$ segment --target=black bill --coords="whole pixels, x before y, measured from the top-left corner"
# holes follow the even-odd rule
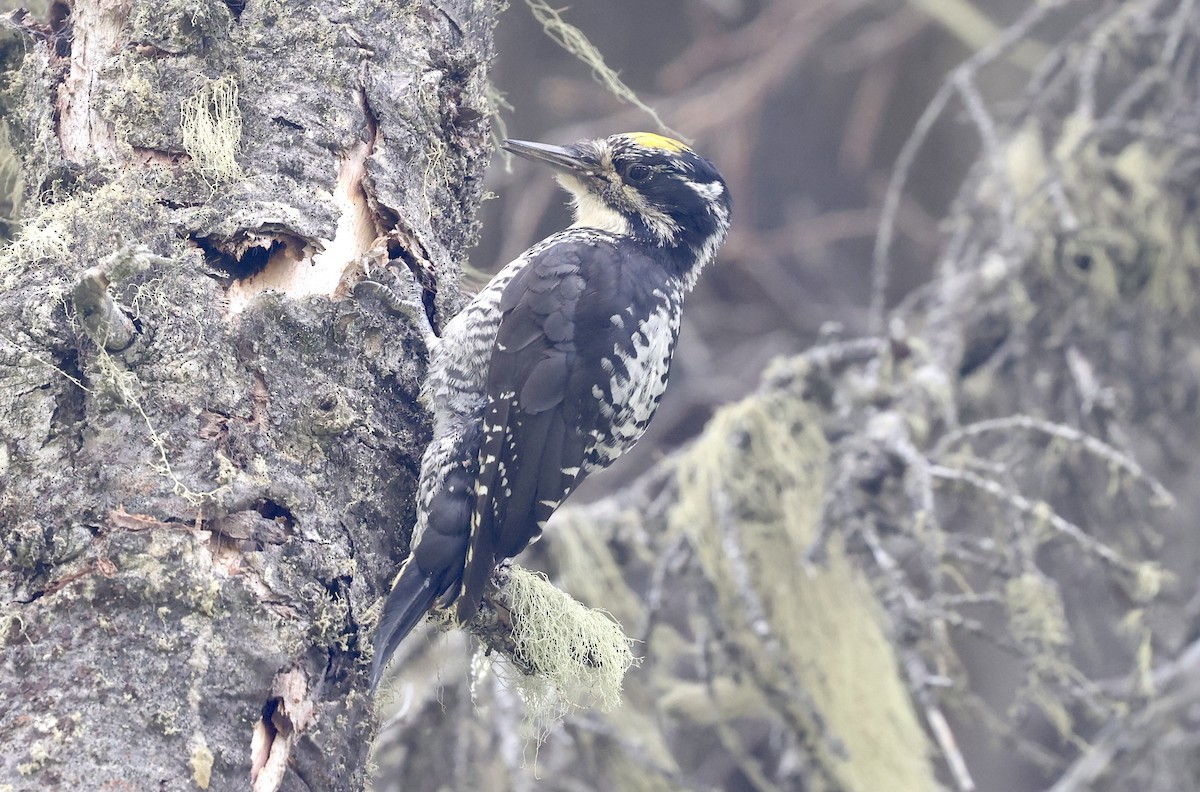
[[[564,170],[588,173],[597,171],[598,163],[594,157],[573,146],[564,147],[528,141],[506,139],[501,143],[504,149],[519,156],[536,161],[543,162]]]

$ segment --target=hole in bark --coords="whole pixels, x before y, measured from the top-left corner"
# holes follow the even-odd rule
[[[85,416],[85,391],[73,383],[83,381],[84,376],[78,365],[78,355],[73,352],[65,356],[59,367],[73,382],[67,382],[56,398],[50,423],[57,433],[71,447],[76,451],[82,447],[82,433]]]
[[[273,122],[280,126],[298,131],[305,131],[305,127],[298,123],[290,120],[281,116],[274,116],[272,119]]]
[[[298,668],[276,674],[271,686],[272,697],[264,704],[260,721],[255,725],[251,740],[251,776],[253,792],[275,792],[280,789],[289,764],[292,749],[298,738],[315,722],[315,702],[309,690],[305,673]]]
[[[399,262],[408,268],[422,288],[422,301],[425,312],[432,325],[436,319],[436,302],[437,284],[432,272],[420,265],[405,245],[399,240],[390,236],[387,241],[387,254],[390,262]]]
[[[239,20],[247,4],[246,0],[224,0],[225,4],[236,20]]]
[[[285,247],[284,243],[273,241],[267,248],[257,247],[249,249],[237,263],[238,267],[237,271],[230,273],[238,280],[250,277],[260,272],[266,268],[272,254]]]
[[[281,703],[280,698],[271,698],[263,706],[261,719],[255,726],[252,734],[251,753],[251,777],[254,790],[265,789],[277,789],[282,777],[288,753],[285,740],[276,741],[280,738],[280,731],[275,720]]]
[[[282,524],[285,528],[290,529],[295,525],[295,520],[293,514],[285,507],[270,499],[264,499],[257,507],[258,513],[263,517],[269,520]]]
[[[388,256],[390,260],[404,260],[408,257],[408,253],[405,247],[400,241],[390,237],[387,241],[387,246]]]
[[[374,247],[379,233],[364,184],[366,163],[371,147],[365,140],[338,157],[338,177],[332,197],[340,211],[331,239],[323,235],[305,238],[278,223],[266,223],[225,235],[194,236],[192,240],[207,253],[210,265],[228,274],[226,302],[228,316],[237,315],[265,292],[274,292],[296,300],[316,294],[337,300],[345,296],[341,288],[344,276],[361,269],[363,259]]]
[[[1008,338],[1010,329],[1007,320],[996,318],[987,318],[978,324],[970,337],[968,337],[958,369],[959,377],[967,377],[991,360],[997,351],[1001,349]]]
[[[280,239],[221,241],[206,237],[197,237],[193,239],[204,253],[206,261],[210,266],[220,270],[229,276],[230,282],[247,279],[263,271],[271,260],[272,255],[284,250],[288,243]]]
[[[55,55],[63,58],[70,57],[73,40],[73,28],[70,21],[71,7],[68,2],[52,2],[48,10],[48,23],[53,34],[52,41]]]
[[[228,309],[231,314],[240,313],[262,292],[276,292],[293,298],[315,294],[332,295],[343,272],[336,262],[331,264],[304,239],[279,229],[259,229],[242,233],[233,238],[193,237],[193,241],[200,247],[210,268],[216,271],[208,273],[225,286]]]

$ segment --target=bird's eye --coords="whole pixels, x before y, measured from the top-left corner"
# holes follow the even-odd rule
[[[628,168],[626,175],[629,180],[634,183],[640,183],[645,181],[649,178],[651,171],[649,167],[645,165],[635,164]]]

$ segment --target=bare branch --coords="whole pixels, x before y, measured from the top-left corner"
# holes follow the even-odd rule
[[[1112,446],[1095,437],[1070,426],[1023,415],[1018,415],[1004,418],[987,419],[953,430],[941,438],[930,454],[935,459],[944,456],[950,448],[972,437],[992,432],[1006,432],[1017,430],[1040,432],[1066,441],[1083,449],[1147,486],[1155,499],[1164,506],[1175,507],[1175,497],[1155,478],[1146,472],[1136,460]]]
[[[981,491],[1014,508],[1027,518],[1043,521],[1059,533],[1072,541],[1090,554],[1128,575],[1134,580],[1140,580],[1147,572],[1147,564],[1130,561],[1107,545],[1091,537],[1078,526],[1059,515],[1047,504],[1034,502],[1019,493],[998,483],[966,470],[957,470],[938,465],[930,465],[930,473],[937,480],[966,484]]]

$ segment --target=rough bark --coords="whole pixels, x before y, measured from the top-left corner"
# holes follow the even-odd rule
[[[8,21],[22,35],[5,43],[3,110],[24,163],[27,211],[17,239],[0,254],[0,510],[2,614],[0,633],[0,787],[8,789],[103,788],[352,789],[362,787],[375,720],[363,689],[364,655],[377,599],[406,550],[416,473],[428,428],[417,399],[425,349],[413,315],[387,292],[412,297],[436,326],[456,307],[458,268],[469,240],[488,148],[485,84],[496,7],[491,2],[262,2],[80,0],[52,3],[48,22],[17,14]],[[365,271],[390,289],[353,289]]]

